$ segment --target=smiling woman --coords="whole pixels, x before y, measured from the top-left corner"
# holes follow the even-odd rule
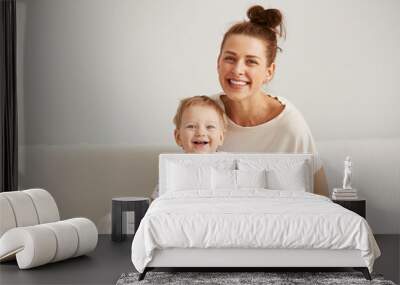
[[[264,91],[262,87],[272,80],[275,70],[275,60],[278,49],[277,38],[284,36],[285,32],[282,13],[276,9],[265,9],[261,6],[252,6],[247,13],[249,21],[240,22],[234,25],[225,33],[218,58],[218,68],[219,82],[224,92],[213,97],[225,111],[228,117],[228,125],[224,145],[220,148],[225,151],[238,152],[296,153],[313,153],[315,158],[314,193],[328,196],[326,179],[311,132],[301,113],[286,99],[279,97],[274,97]]]

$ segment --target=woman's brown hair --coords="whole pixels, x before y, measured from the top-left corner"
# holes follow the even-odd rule
[[[263,40],[266,45],[266,57],[268,66],[272,64],[275,60],[277,51],[281,50],[277,44],[277,37],[285,37],[285,27],[283,23],[283,15],[278,9],[265,9],[259,5],[248,8],[247,15],[250,21],[245,21],[234,24],[225,34],[222,41],[220,51],[222,51],[224,44],[228,37],[232,35],[245,35],[257,38]]]

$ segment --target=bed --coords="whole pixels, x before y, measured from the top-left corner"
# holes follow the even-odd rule
[[[370,280],[374,261],[379,256],[380,252],[368,223],[360,216],[334,203],[328,198],[313,194],[314,157],[310,154],[249,154],[224,153],[220,154],[161,154],[159,158],[159,188],[160,196],[151,205],[137,230],[132,245],[132,263],[141,274],[138,279],[143,279],[147,271],[159,267],[229,267],[239,269],[261,267],[352,267],[362,271],[366,278]]]

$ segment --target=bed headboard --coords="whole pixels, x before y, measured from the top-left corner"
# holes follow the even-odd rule
[[[279,154],[257,153],[226,153],[204,154],[178,154],[160,154],[159,159],[159,191],[160,195],[171,190],[171,183],[178,184],[186,179],[191,179],[187,171],[194,168],[201,170],[196,177],[206,172],[206,170],[211,168],[219,172],[237,170],[247,173],[254,173],[261,170],[265,170],[269,173],[275,173],[278,178],[283,184],[288,185],[299,176],[300,170],[304,180],[304,191],[313,192],[313,175],[314,171],[313,158],[313,154]],[[200,183],[206,183],[200,187],[212,187],[207,184],[206,174],[204,174],[204,178],[200,177]],[[279,189],[282,190],[293,190],[291,189]]]

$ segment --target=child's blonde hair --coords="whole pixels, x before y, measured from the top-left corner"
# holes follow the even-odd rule
[[[207,106],[213,108],[218,114],[222,123],[223,129],[225,130],[227,125],[227,121],[225,113],[221,107],[214,100],[207,96],[201,95],[203,96],[195,96],[186,98],[181,100],[174,117],[173,121],[176,127],[176,129],[179,129],[181,124],[183,112],[188,108],[192,106]]]

